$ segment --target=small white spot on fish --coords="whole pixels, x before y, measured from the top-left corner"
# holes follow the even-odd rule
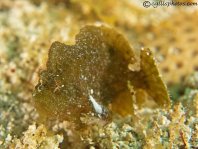
[[[101,105],[98,104],[94,98],[90,95],[89,94],[89,99],[91,102],[93,106],[95,111],[99,114],[102,114],[103,110]]]

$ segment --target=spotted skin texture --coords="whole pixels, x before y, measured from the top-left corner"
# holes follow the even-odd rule
[[[125,38],[115,30],[108,27],[102,26],[98,27],[94,26],[85,26],[76,37],[76,41],[75,45],[68,45],[58,42],[54,42],[50,48],[46,68],[39,75],[40,79],[38,84],[35,88],[33,95],[35,105],[40,114],[52,118],[71,121],[77,124],[81,123],[81,118],[85,116],[93,116],[109,121],[111,118],[113,112],[122,115],[134,114],[132,93],[128,86],[129,81],[135,92],[140,89],[147,93],[152,100],[156,102],[160,106],[165,106],[169,105],[169,98],[167,92],[166,87],[160,77],[152,55],[149,49],[142,50],[139,59]]]

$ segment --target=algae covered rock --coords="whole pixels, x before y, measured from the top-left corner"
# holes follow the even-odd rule
[[[165,86],[159,74],[153,57],[149,49],[141,50],[140,58],[136,55],[134,50],[130,46],[126,39],[119,33],[116,30],[103,26],[98,27],[94,26],[85,26],[76,37],[76,45],[68,45],[58,42],[54,42],[50,48],[46,68],[39,74],[40,78],[33,94],[36,107],[41,114],[49,117],[79,123],[82,116],[95,116],[107,120],[110,118],[113,112],[123,115],[133,114],[133,98],[136,98],[136,102],[139,103],[138,99],[146,98],[151,101],[155,101],[159,106],[164,107],[170,104],[169,97]],[[139,91],[147,96],[140,96]]]

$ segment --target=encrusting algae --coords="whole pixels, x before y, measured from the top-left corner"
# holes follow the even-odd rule
[[[148,101],[152,101],[161,107],[166,107],[170,105],[169,98],[166,87],[160,76],[150,49],[141,49],[140,58],[130,46],[126,39],[119,33],[115,30],[104,26],[85,26],[76,37],[76,45],[68,45],[58,42],[53,43],[49,51],[48,60],[46,65],[47,69],[41,72],[39,82],[33,94],[35,105],[41,115],[60,120],[66,120],[77,124],[81,124],[81,119],[85,116],[94,116],[108,121],[112,118],[112,113],[116,113],[124,116],[133,114],[133,104],[134,100],[138,104]]]

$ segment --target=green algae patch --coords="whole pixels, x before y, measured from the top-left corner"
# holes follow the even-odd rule
[[[119,33],[115,30],[108,27],[102,26],[98,27],[94,26],[85,26],[76,37],[76,45],[68,45],[58,42],[54,42],[50,48],[46,68],[39,75],[39,82],[35,88],[33,95],[35,105],[40,114],[49,118],[53,118],[61,120],[67,120],[76,124],[80,123],[82,118],[87,116],[100,118],[106,120],[110,120],[113,112],[124,116],[133,114],[134,110],[134,103],[141,104],[148,100],[156,103],[157,106],[164,107],[169,106],[170,102],[166,87],[160,76],[152,54],[149,49],[143,49],[140,53],[140,57],[138,57],[134,50],[130,46],[127,40]]]

